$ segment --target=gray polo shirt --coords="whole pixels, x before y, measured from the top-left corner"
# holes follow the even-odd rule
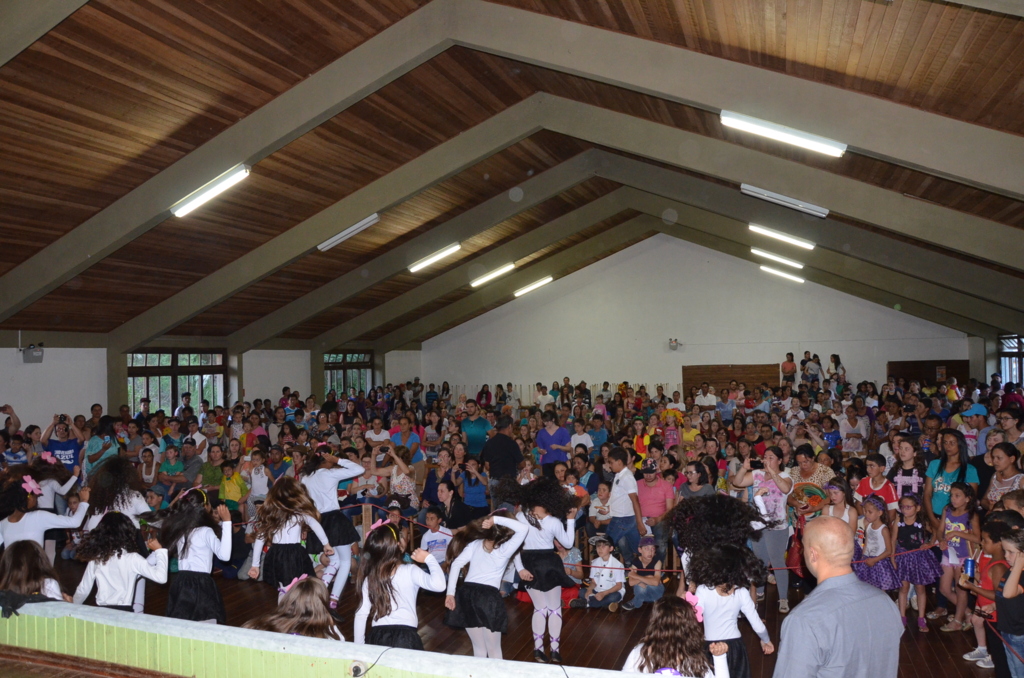
[[[195,480],[201,469],[203,462],[197,453],[191,460],[186,460],[182,458],[184,468],[182,472],[190,486]]]
[[[854,573],[829,578],[817,586],[807,598],[793,609],[782,624],[779,654],[773,678],[897,678],[899,658],[899,644],[903,629],[898,609],[884,592],[859,580]]]

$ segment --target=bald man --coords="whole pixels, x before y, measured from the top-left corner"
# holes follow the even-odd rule
[[[897,607],[884,592],[858,579],[851,567],[854,548],[854,535],[848,523],[838,518],[820,517],[808,523],[804,533],[804,555],[807,567],[819,582],[812,593],[794,609],[782,625],[780,649],[773,678],[897,678],[899,658],[899,642],[903,629]]]

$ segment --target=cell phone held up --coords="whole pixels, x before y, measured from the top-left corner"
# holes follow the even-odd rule
[[[750,462],[750,466],[751,470],[764,470],[764,462],[758,459],[752,459]]]

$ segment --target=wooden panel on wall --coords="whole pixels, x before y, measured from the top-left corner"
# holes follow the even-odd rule
[[[891,361],[887,363],[887,374],[893,377],[919,381],[923,385],[928,384],[933,385],[946,382],[949,377],[955,377],[959,384],[966,384],[970,376],[969,360],[920,360],[916,361]]]
[[[682,380],[684,392],[684,397],[692,386],[697,386],[706,381],[716,389],[716,393],[720,393],[731,380],[746,384],[748,389],[763,382],[771,386],[779,385],[781,377],[780,364],[733,364],[711,365],[683,365],[682,370]]]

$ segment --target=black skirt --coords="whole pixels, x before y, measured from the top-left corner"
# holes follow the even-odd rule
[[[339,509],[326,512],[321,514],[320,523],[329,541],[331,546],[349,545],[359,540],[359,535],[350,519]],[[309,530],[306,537],[306,549],[309,554],[315,554],[323,551],[324,546],[313,531]]]
[[[180,570],[172,579],[169,592],[165,616],[182,619],[202,622],[213,619],[219,624],[226,624],[226,615],[221,594],[210,573]]]
[[[554,550],[528,550],[524,549],[521,554],[524,569],[531,573],[534,578],[530,581],[523,581],[524,588],[542,591],[549,591],[557,587],[570,588],[577,585],[566,573],[563,562]]]
[[[132,613],[134,613],[134,609],[132,605],[101,605],[100,607],[106,609],[110,609],[122,611]]]
[[[486,628],[492,632],[507,633],[508,617],[504,601],[496,588],[484,584],[463,582],[458,587],[455,595],[456,603],[455,610],[446,611],[444,620],[445,624],[454,628]]]
[[[291,544],[272,544],[265,556],[262,567],[263,581],[275,587],[280,588],[289,584],[296,578],[304,574],[312,577],[316,574],[310,556],[300,542]]]
[[[740,638],[734,638],[720,641],[706,641],[706,647],[709,648],[711,643],[718,642],[723,642],[728,645],[728,649],[726,657],[729,670],[729,674],[730,678],[751,678],[751,671],[744,641]]]
[[[380,625],[371,627],[366,638],[367,644],[404,649],[420,650],[424,649],[422,641],[416,629],[412,627],[403,625]]]

